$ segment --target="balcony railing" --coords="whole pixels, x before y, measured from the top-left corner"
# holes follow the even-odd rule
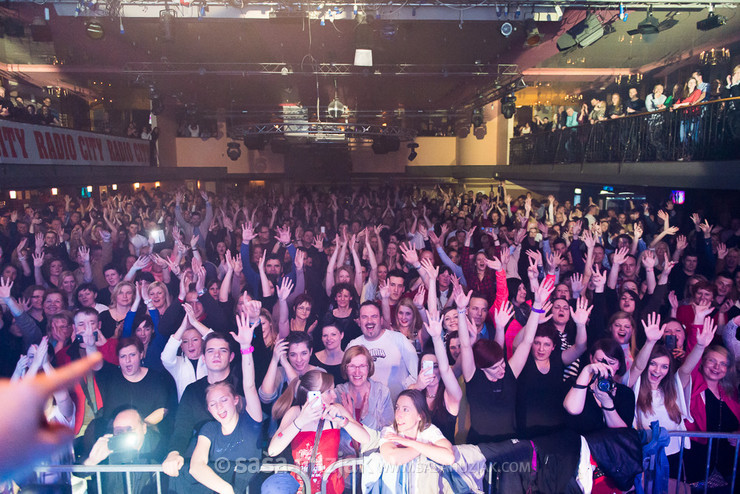
[[[740,97],[710,101],[692,106],[641,114],[589,124],[554,131],[530,134],[510,139],[510,165],[526,165],[599,162],[703,161],[720,161],[740,158]]]

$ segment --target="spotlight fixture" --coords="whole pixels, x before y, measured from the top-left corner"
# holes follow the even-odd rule
[[[710,12],[707,18],[703,20],[698,21],[696,25],[697,29],[703,31],[708,31],[719,27],[726,24],[727,18],[721,15],[715,15],[714,12]]]
[[[240,143],[236,142],[228,142],[227,145],[227,155],[232,161],[236,161],[241,155]]]
[[[475,128],[473,132],[476,139],[480,140],[484,139],[484,138],[487,133],[487,126],[484,124],[480,126],[476,128]]]
[[[408,145],[407,143],[407,148],[411,149],[411,151],[408,157],[408,161],[413,161],[417,156],[416,148],[418,148],[420,144],[416,143],[409,143]]]
[[[576,46],[585,47],[594,43],[604,36],[605,30],[600,20],[596,15],[589,13],[584,20],[576,24],[557,40],[557,47],[559,51],[564,51]]]
[[[484,123],[484,119],[483,114],[481,109],[478,108],[473,110],[472,118],[471,119],[474,129],[481,127]]]
[[[501,26],[500,31],[503,36],[507,38],[513,33],[513,27],[511,23],[509,22],[504,22]]]
[[[501,100],[501,111],[503,115],[506,119],[511,119],[514,115],[516,111],[516,97],[514,93],[510,93]]]
[[[619,19],[620,19],[624,22],[626,22],[628,18],[629,15],[625,8],[623,3],[620,3],[619,12]]]
[[[649,7],[644,20],[639,23],[636,29],[630,30],[627,33],[630,35],[635,35],[639,34],[644,35],[651,35],[656,34],[660,32],[659,27],[659,21],[653,16],[652,11],[652,7]]]
[[[527,36],[525,43],[525,47],[533,47],[539,45],[541,41],[541,36],[534,20],[530,18],[525,21],[524,25],[526,30]]]
[[[470,132],[470,124],[468,123],[464,123],[459,126],[456,130],[456,134],[459,138],[463,139],[467,138]]]

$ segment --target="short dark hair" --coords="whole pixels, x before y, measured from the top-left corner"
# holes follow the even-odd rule
[[[615,339],[608,337],[610,338],[603,338],[596,341],[591,347],[589,352],[589,356],[593,356],[599,349],[608,357],[617,360],[619,363],[618,375],[623,375],[626,371],[625,355],[621,345]]]
[[[313,340],[311,336],[306,332],[300,331],[291,331],[285,338],[285,342],[287,342],[289,348],[291,345],[305,343],[309,351],[313,351]]]
[[[389,271],[387,275],[387,279],[389,279],[392,277],[398,277],[403,279],[404,285],[405,287],[406,283],[406,276],[404,272],[402,270],[398,269],[394,269],[390,271]]]
[[[99,291],[97,287],[94,283],[88,282],[87,283],[83,283],[78,286],[75,293],[77,297],[78,296],[80,292],[86,290],[91,291],[94,295],[98,296]]]
[[[111,270],[115,270],[120,276],[122,273],[119,267],[114,263],[107,263],[103,268],[103,275],[106,271]]]
[[[143,343],[138,338],[134,337],[127,337],[119,339],[116,348],[116,354],[119,354],[122,349],[129,346],[135,346],[140,353],[144,353],[145,349]]]
[[[496,364],[504,358],[504,352],[500,345],[494,341],[485,339],[479,339],[474,343],[472,348],[474,356],[474,361],[477,369],[481,369],[488,368]]]
[[[359,308],[360,310],[364,307],[369,306],[371,306],[378,310],[379,313],[382,313],[380,306],[375,302],[371,300],[367,300],[361,304]]]

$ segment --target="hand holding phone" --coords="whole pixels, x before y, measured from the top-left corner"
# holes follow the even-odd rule
[[[307,396],[307,400],[310,405],[311,403],[313,408],[322,408],[321,393],[320,391],[309,391]]]

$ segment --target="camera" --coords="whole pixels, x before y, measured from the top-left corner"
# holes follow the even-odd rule
[[[126,432],[121,434],[115,435],[109,439],[108,443],[108,447],[112,452],[117,453],[123,452],[134,449],[136,446],[137,438],[135,432]]]
[[[612,393],[616,386],[616,384],[611,376],[603,378],[599,378],[597,381],[597,388],[601,391],[607,393]]]

